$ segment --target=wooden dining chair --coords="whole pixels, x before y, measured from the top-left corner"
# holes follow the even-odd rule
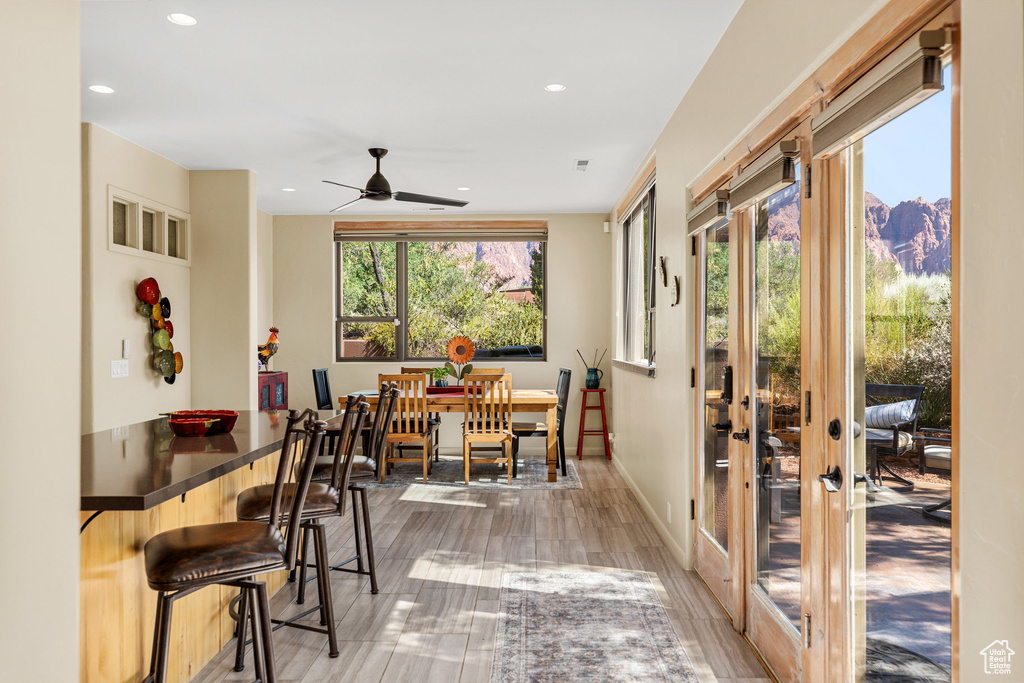
[[[469,484],[472,461],[483,463],[506,464],[508,483],[511,484],[512,474],[511,452],[514,436],[511,431],[509,419],[511,411],[511,379],[509,374],[479,374],[471,373],[465,377],[463,452],[465,483]],[[474,443],[497,444],[502,456],[472,458],[472,447]]]
[[[469,374],[479,374],[502,375],[506,374],[506,370],[507,369],[503,368],[475,367],[470,370]]]
[[[433,428],[431,436],[434,458],[435,462],[439,460],[439,428],[441,420],[440,413],[436,412],[431,414],[430,418],[433,422]],[[423,374],[427,375],[427,386],[434,386],[433,374],[434,367],[401,367],[400,372],[403,374]],[[399,450],[406,448],[411,448],[415,446],[403,446],[399,445]]]
[[[387,472],[394,463],[422,462],[423,472],[423,482],[426,483],[431,465],[431,437],[433,430],[426,404],[426,392],[427,374],[399,374],[397,375],[379,375],[378,380],[381,384],[387,382],[394,384],[399,391],[399,395],[395,403],[394,419],[389,429],[386,441],[387,446],[380,469],[380,483],[384,485]],[[403,455],[397,444],[420,443],[422,451],[421,455],[413,457]]]

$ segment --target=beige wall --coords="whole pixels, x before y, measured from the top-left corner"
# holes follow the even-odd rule
[[[332,238],[333,216],[274,216],[274,317],[281,330],[281,347],[275,358],[275,369],[289,371],[290,407],[301,408],[315,405],[311,374],[312,368],[329,367],[333,395],[376,386],[377,373],[397,371],[400,363],[334,363],[334,250]],[[554,214],[550,215],[482,216],[458,216],[462,219],[545,219],[549,221],[548,262],[548,354],[546,362],[503,363],[513,375],[513,387],[554,387],[559,366],[573,370],[566,434],[567,451],[574,455],[578,429],[580,393],[584,372],[574,350],[609,347],[609,314],[606,303],[612,292],[604,267],[609,261],[610,235],[603,232],[604,215]],[[442,420],[441,446],[459,448],[458,419]],[[522,453],[539,452],[544,448],[541,439],[528,439],[523,442]],[[604,452],[598,438],[589,439],[587,452]],[[389,218],[410,220],[408,214]],[[373,216],[370,220],[386,220],[390,217]],[[607,376],[605,386],[614,393]],[[345,220],[360,220],[357,215]]]
[[[160,412],[190,408],[192,352],[190,341],[190,267],[108,250],[108,185],[185,212],[189,212],[189,171],[180,166],[98,126],[82,123],[83,223],[82,431],[88,433],[155,418]],[[162,294],[171,300],[175,350],[183,354],[184,366],[173,385],[168,385],[152,367],[152,347],[149,322],[136,312],[136,285],[147,277],[157,278]],[[123,339],[130,340],[129,378],[110,378],[110,361],[120,359]]]
[[[1024,314],[1019,296],[1020,262],[1024,249],[1020,202],[1024,185],[1024,15],[1020,1],[965,0],[962,4],[961,277],[960,449],[961,631],[961,681],[1024,680],[1024,526],[1024,449],[1021,444],[1020,412],[1024,407],[1024,356],[1021,352],[1024,335]],[[1006,640],[1018,654],[1012,658],[1013,676],[985,676],[980,650],[995,640]]]
[[[692,525],[689,515],[690,500],[694,497],[692,420],[694,399],[688,376],[693,365],[694,263],[685,229],[689,184],[781,99],[865,21],[881,3],[845,0],[826,3],[790,2],[745,2],[650,151],[657,159],[657,254],[667,256],[670,275],[680,275],[684,293],[679,307],[664,305],[669,290],[661,287],[657,318],[657,377],[653,379],[615,369],[616,461],[684,566],[692,567]],[[616,225],[610,272],[620,271],[621,230]],[[771,54],[771,68],[750,69],[752,55]],[[779,36],[785,36],[785,49],[780,49]],[[668,523],[668,505],[673,512]]]
[[[273,216],[261,210],[257,214],[257,323],[256,332],[257,340],[261,343],[265,343],[269,333],[269,328],[274,326],[273,311],[273,263],[274,259],[273,230]],[[274,358],[270,359],[270,368],[274,368]]]
[[[204,407],[243,410],[256,409],[257,296],[257,236],[256,175],[248,170],[225,170],[221,171],[191,171],[190,190],[192,225],[192,345],[193,349],[192,404],[199,408]]]
[[[78,531],[81,347],[80,342],[82,274],[79,44],[79,3],[75,0],[42,2],[0,2],[0,121],[0,235],[0,319],[4,326],[4,340],[0,346],[0,411],[4,444],[0,452],[0,560],[0,681],[74,681],[78,678],[79,544]]]

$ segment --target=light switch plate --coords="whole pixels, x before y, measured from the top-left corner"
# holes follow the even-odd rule
[[[122,339],[122,359],[130,359],[131,349],[131,343],[130,339]]]
[[[111,378],[127,378],[129,375],[129,365],[127,360],[113,360],[111,363],[111,367],[110,374]]]

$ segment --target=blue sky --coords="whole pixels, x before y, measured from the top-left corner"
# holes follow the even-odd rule
[[[944,90],[924,101],[864,138],[865,188],[891,207],[902,201],[915,199],[919,196],[930,202],[951,195],[951,75],[948,66],[943,73]]]

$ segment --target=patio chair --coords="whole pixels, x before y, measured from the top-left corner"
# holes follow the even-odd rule
[[[917,438],[917,442],[920,447],[919,466],[919,472],[923,474],[928,473],[951,474],[951,434],[950,430],[922,428],[920,432],[924,435]],[[951,523],[951,517],[937,514],[940,510],[949,509],[952,501],[951,497],[939,503],[923,506],[921,512],[926,519],[947,525]]]
[[[869,474],[881,486],[883,471],[903,485],[894,488],[905,491],[913,490],[914,483],[896,474],[885,462],[886,457],[897,457],[913,448],[924,387],[919,385],[896,385],[867,383],[865,387],[865,431]]]

